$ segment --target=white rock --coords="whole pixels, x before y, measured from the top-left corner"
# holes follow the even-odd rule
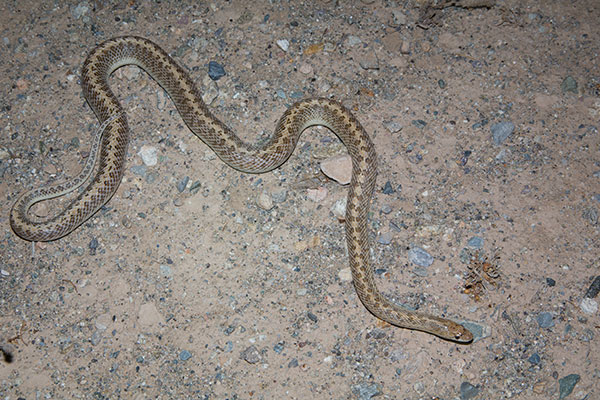
[[[586,298],[583,298],[580,304],[580,307],[583,312],[587,314],[595,314],[598,310],[598,302],[593,299],[585,297]]]
[[[358,37],[353,35],[349,35],[347,38],[349,46],[351,46],[351,47],[359,44],[362,43],[361,39]]]
[[[342,282],[348,282],[352,280],[352,276],[350,268],[344,268],[338,272],[338,276]]]
[[[179,149],[182,153],[185,153],[187,150],[187,146],[186,142],[185,142],[181,139],[180,138],[177,142],[177,145]]]
[[[301,65],[299,69],[300,72],[306,75],[312,74],[313,73],[313,69],[311,65],[306,63],[305,63]]]
[[[273,203],[272,199],[270,195],[267,191],[262,191],[257,198],[257,205],[262,209],[267,211],[272,209],[273,207]]]
[[[383,124],[386,129],[391,133],[396,133],[403,129],[403,125],[401,123],[394,121],[384,121]]]
[[[328,192],[326,188],[322,187],[320,187],[316,189],[307,189],[307,198],[315,202],[320,202],[324,200],[327,196]]]
[[[277,42],[276,42],[279,48],[280,47],[283,51],[287,52],[289,48],[289,41],[285,39],[281,39],[283,40],[277,40]]]
[[[138,154],[142,159],[143,163],[147,166],[152,166],[156,165],[158,161],[157,148],[153,146],[143,145],[138,153]]]
[[[339,219],[343,219],[345,218],[347,203],[347,197],[343,197],[335,202],[331,209],[330,209],[333,214]]]

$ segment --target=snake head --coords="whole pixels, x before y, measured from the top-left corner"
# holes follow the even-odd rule
[[[461,343],[468,343],[472,342],[473,338],[473,334],[467,329],[462,325],[455,323],[451,323],[453,324],[448,325],[448,335],[447,339],[455,341]]]

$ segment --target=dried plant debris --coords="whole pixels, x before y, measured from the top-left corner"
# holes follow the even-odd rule
[[[492,8],[496,2],[495,0],[425,0],[421,6],[421,11],[416,25],[426,30],[431,26],[439,25],[441,18],[441,14],[439,11],[449,7],[455,7],[468,9],[479,8]]]
[[[478,250],[472,257],[468,266],[469,271],[465,280],[464,288],[464,292],[472,297],[475,301],[479,301],[481,298],[490,287],[496,288],[500,277],[498,264],[499,256],[495,256],[490,260],[487,256],[483,256]]]
[[[23,321],[19,330],[19,333],[12,337],[6,340],[10,344],[18,345],[20,341],[23,345],[27,344],[23,336],[25,332],[26,334],[27,328],[27,323]],[[38,331],[34,330],[34,333]]]

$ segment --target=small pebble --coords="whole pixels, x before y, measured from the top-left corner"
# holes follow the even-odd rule
[[[408,253],[409,261],[417,265],[424,267],[429,267],[433,263],[434,259],[432,256],[423,249],[419,247],[412,247]]]
[[[228,326],[224,331],[223,330],[224,334],[228,336],[235,331],[235,326]]]
[[[352,277],[351,270],[350,268],[343,268],[345,269],[341,269],[338,273],[338,278],[339,276],[340,280],[344,282],[348,282],[352,281]]]
[[[475,398],[479,393],[480,389],[477,387],[468,382],[462,382],[460,388],[460,399],[463,400],[469,400]]]
[[[391,185],[390,181],[387,181],[384,186],[383,191],[384,194],[389,195],[394,193],[395,192]]]
[[[490,128],[492,135],[493,142],[497,145],[502,144],[514,131],[515,127],[513,123],[509,121],[503,121],[505,122],[500,122],[492,125]]]
[[[386,129],[387,130],[391,133],[396,133],[403,129],[403,125],[401,123],[394,121],[384,121],[383,124]]]
[[[598,303],[596,300],[586,297],[584,297],[581,301],[580,306],[581,310],[585,313],[590,315],[595,314],[598,310]]]
[[[240,358],[244,360],[250,364],[254,364],[260,361],[262,358],[255,346],[251,346],[246,349],[240,354]]]
[[[289,48],[289,41],[285,39],[281,39],[283,40],[277,40],[277,46],[283,50],[285,52],[287,52]]]
[[[89,242],[88,246],[90,250],[90,255],[95,255],[97,250],[99,246],[99,243],[97,239],[95,238],[91,238],[93,239]]]
[[[413,388],[417,394],[421,395],[424,393],[425,389],[424,384],[421,382],[416,382],[413,386]]]
[[[278,354],[279,354],[283,351],[284,347],[284,343],[280,342],[273,347],[274,352]]]
[[[546,329],[550,328],[554,326],[553,314],[549,312],[540,312],[537,317],[537,322],[540,327]]]
[[[318,317],[314,314],[310,312],[307,312],[307,316],[312,322],[317,323],[318,321]]]
[[[298,367],[299,363],[298,365],[298,360],[295,358],[291,360],[288,364],[288,368],[294,368]]]
[[[86,2],[82,2],[79,4],[71,10],[71,14],[75,19],[79,19],[80,18],[84,15],[88,13],[89,9],[90,9]]]
[[[393,20],[394,24],[397,26],[402,25],[406,25],[407,21],[407,18],[405,14],[398,10],[392,10]]]
[[[177,190],[181,193],[185,190],[190,178],[189,176],[185,176],[184,178],[177,183]]]
[[[560,86],[563,93],[570,92],[577,94],[578,92],[578,85],[575,79],[571,76],[567,76],[562,82]]]
[[[121,224],[126,228],[130,228],[132,225],[130,217],[128,215],[124,215],[121,220]]]
[[[213,81],[217,81],[225,75],[226,73],[223,66],[220,64],[214,61],[210,61],[208,67],[208,75]]]
[[[147,166],[152,166],[156,165],[158,161],[157,148],[153,146],[143,145],[138,153],[138,154],[142,159],[143,163]]]
[[[596,208],[594,207],[590,207],[586,209],[585,209],[583,213],[582,214],[582,218],[587,221],[591,224],[594,225],[598,224],[599,218],[598,212]]]
[[[130,171],[136,175],[143,177],[147,176],[146,175],[146,170],[147,170],[145,165],[135,165],[130,168]]]
[[[476,236],[475,236],[468,240],[467,246],[473,249],[481,249],[483,246],[484,242],[483,238]]]
[[[575,386],[580,380],[580,375],[576,374],[571,374],[559,379],[559,400],[564,399],[571,394]]]
[[[349,35],[347,38],[349,47],[352,47],[362,43],[361,39],[358,37],[353,35]]]
[[[189,189],[190,193],[194,194],[198,192],[202,185],[200,180],[193,182]]]
[[[307,189],[307,198],[317,203],[322,201],[327,197],[328,191],[325,187],[320,187],[316,189]]]
[[[151,173],[147,173],[145,177],[145,181],[150,184],[154,183],[158,178],[158,174],[153,172],[149,172]]]
[[[377,240],[377,241],[379,244],[388,245],[391,243],[393,236],[391,232],[384,232],[380,234]]]
[[[309,75],[313,73],[313,69],[311,65],[306,63],[305,63],[301,65],[299,69],[300,72],[306,75]]]
[[[212,79],[208,73],[202,79],[202,101],[209,105],[213,104],[215,100],[219,97],[219,86],[217,86],[217,82]],[[186,151],[183,148],[182,151]]]
[[[401,46],[400,50],[401,54],[410,54],[410,42],[407,40],[403,40]]]
[[[102,337],[102,331],[100,330],[96,330],[92,335],[90,341],[93,346],[95,346],[101,341]]]
[[[160,265],[159,268],[161,276],[165,278],[171,278],[172,276],[172,268],[167,265]]]
[[[381,212],[386,215],[391,213],[392,212],[392,208],[388,205],[386,204],[381,207]]]
[[[357,396],[356,399],[361,400],[370,400],[375,397],[381,395],[381,388],[378,384],[374,383],[371,384],[367,383],[362,383],[352,386],[352,392]]]
[[[331,207],[331,211],[338,219],[343,220],[345,217],[346,210],[347,204],[347,197],[343,197],[335,202],[333,206]]]
[[[540,363],[541,359],[538,353],[533,353],[528,359],[529,362],[534,365],[538,365]]]
[[[284,203],[287,198],[287,189],[283,188],[279,188],[274,190],[271,194],[271,197],[274,203]]]
[[[410,122],[416,127],[420,129],[423,129],[427,124],[424,120],[420,120],[414,120]]]
[[[262,191],[259,195],[256,202],[258,206],[262,209],[267,211],[272,209],[274,205],[272,199],[270,195],[267,191]]]
[[[186,361],[192,357],[192,355],[189,351],[185,350],[182,350],[179,355],[179,359],[183,361]]]

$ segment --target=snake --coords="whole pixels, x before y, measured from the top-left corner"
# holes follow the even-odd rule
[[[466,327],[449,319],[397,305],[386,298],[377,288],[371,259],[368,223],[370,205],[376,183],[377,169],[377,156],[373,142],[356,117],[338,101],[327,98],[308,98],[291,105],[280,119],[271,137],[259,144],[246,143],[212,113],[203,101],[200,91],[188,73],[154,42],[138,36],[124,36],[110,39],[98,45],[88,55],[81,69],[82,93],[101,124],[95,135],[89,157],[80,174],[64,183],[33,189],[19,196],[11,209],[10,224],[15,234],[28,241],[53,241],[69,234],[98,211],[115,193],[123,177],[130,132],[125,113],[120,102],[109,87],[108,79],[112,72],[124,65],[136,65],[148,73],[169,95],[186,125],[202,141],[227,165],[244,173],[260,174],[276,169],[289,159],[303,131],[312,126],[324,126],[334,133],[346,147],[351,158],[352,174],[347,197],[345,228],[348,255],[353,284],[361,302],[374,316],[395,326],[429,333],[452,342],[470,343],[474,337]],[[37,202],[54,198],[76,191],[82,187],[67,206],[55,215],[42,220],[30,217],[30,207]]]

